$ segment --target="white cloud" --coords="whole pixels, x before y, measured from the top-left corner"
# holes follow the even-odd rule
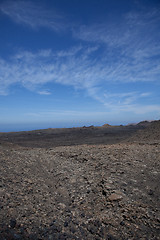
[[[149,92],[141,92],[143,93],[137,92],[126,92],[124,93],[106,93],[102,96],[104,96],[104,100],[105,102],[109,100],[110,100],[110,104],[112,105],[114,103],[119,104],[123,104],[124,106],[130,104],[134,103],[132,102],[138,102],[136,101],[142,98],[149,97],[147,96],[153,95]]]
[[[0,89],[4,91],[5,89],[7,90],[12,84],[18,83],[27,88],[33,90],[40,86],[50,82],[73,86],[76,88],[88,88],[98,83],[100,79],[104,79],[104,72],[100,73],[102,66],[98,63],[94,66],[92,61],[90,58],[90,54],[93,50],[92,51],[88,48],[83,49],[80,47],[74,48],[67,51],[61,51],[56,53],[51,51],[41,51],[34,54],[30,52],[22,52],[18,54],[7,60],[0,59]]]
[[[38,94],[43,95],[51,95],[51,92],[47,90],[41,90],[43,91],[38,91]]]
[[[90,97],[91,96],[92,97],[103,104],[106,108],[106,111],[110,112],[108,113],[113,113],[115,114],[125,112],[143,115],[144,114],[155,112],[157,112],[159,116],[160,114],[160,105],[158,104],[141,104],[139,100],[146,98],[153,94],[150,92],[135,92],[115,93],[103,93],[102,90],[98,90],[95,88],[93,88],[89,90]]]
[[[151,9],[150,11],[146,10],[142,12],[136,13],[132,12],[119,18],[114,22],[109,21],[102,24],[87,25],[82,26],[74,30],[74,37],[96,45],[97,44],[103,47],[103,56],[104,66],[106,63],[106,73],[107,79],[110,79],[110,81],[133,82],[140,81],[159,81],[160,69],[160,44],[159,46],[160,38],[160,34],[159,30],[160,26],[160,9]]]
[[[61,58],[66,57],[75,56],[77,53],[83,49],[82,46],[76,46],[74,47],[70,48],[72,49],[66,50],[62,50],[56,53],[55,56],[59,57],[63,57]]]
[[[88,95],[98,101],[111,110],[119,108],[119,110],[128,111],[131,109],[136,112],[138,108],[134,104],[140,99],[149,97],[152,93],[143,91],[118,93],[109,92],[109,89],[105,89],[104,86],[107,83],[111,83],[116,82],[121,83],[137,81],[158,81],[154,75],[154,68],[152,68],[152,63],[150,68],[144,70],[143,62],[140,66],[135,65],[134,67],[127,63],[127,60],[120,61],[119,59],[112,64],[108,63],[105,54],[101,58],[95,59],[91,57],[92,54],[99,50],[98,47],[88,47],[77,46],[79,47],[74,47],[66,51],[53,52],[50,50],[42,50],[36,53],[28,52],[24,51],[13,56],[8,60],[0,59],[0,94],[4,95],[8,93],[10,87],[15,84],[19,84],[28,89],[36,92],[40,94],[47,95],[51,94],[51,90],[46,89],[46,83],[53,83],[72,86],[76,89],[82,89],[86,91]],[[147,108],[146,111],[150,111],[151,108]],[[159,70],[156,70],[156,75],[158,74]]]
[[[160,64],[159,60],[160,54],[160,46],[159,48],[160,35],[157,31],[159,24],[159,10],[147,12],[142,14],[130,13],[118,21],[113,23],[109,22],[105,24],[98,24],[90,26],[82,26],[74,31],[74,36],[78,39],[84,40],[82,44],[71,48],[55,52],[50,49],[42,50],[36,53],[26,51],[19,53],[7,60],[0,59],[0,94],[4,95],[8,94],[9,88],[15,84],[19,84],[26,88],[44,95],[48,95],[52,93],[46,89],[46,83],[55,83],[72,86],[76,89],[82,89],[86,91],[88,95],[103,104],[111,111],[121,111],[146,112],[154,110],[159,112],[159,105],[151,105],[147,106],[137,105],[137,101],[149,97],[152,93],[143,91],[118,93],[110,92],[104,88],[105,84],[144,82],[149,82],[158,83],[160,74]],[[19,23],[24,23],[34,27],[52,27],[51,15],[38,7],[31,7],[31,3],[15,1],[7,5],[4,4],[0,7],[3,12]],[[56,14],[53,19],[54,24],[53,25],[54,30],[59,28],[59,18]],[[20,10],[24,4],[28,4],[25,13],[21,14]],[[41,19],[42,15],[45,20],[44,23]]]
[[[59,31],[63,29],[64,29],[65,25],[64,22],[65,22],[63,17],[55,12],[47,10],[46,10],[40,6],[37,2],[35,3],[34,3],[30,1],[24,1],[17,0],[13,1],[5,1],[1,4],[0,5],[0,10],[6,15],[19,24],[24,24],[29,26],[34,29],[41,27],[46,27],[51,29],[55,31]]]
[[[113,21],[109,20],[104,23],[102,23],[91,25],[84,25],[77,28],[73,31],[74,37],[90,42],[103,43],[110,47],[114,48],[118,48],[123,46],[128,47],[133,47],[137,49],[144,47],[146,52],[151,50],[145,47],[153,41],[153,39],[157,40],[160,36],[160,34],[158,30],[160,26],[160,8],[158,9],[143,9],[143,11],[131,12],[124,15],[118,16]],[[158,42],[155,42],[157,47],[159,47]],[[131,49],[130,53],[133,50]]]
[[[158,30],[160,26],[160,11],[155,9],[150,11],[141,13],[130,13],[117,20],[117,22],[107,22],[104,24],[98,24],[78,27],[72,32],[74,37],[79,40],[83,40],[80,44],[72,47],[72,48],[54,52],[50,49],[44,49],[35,53],[27,51],[22,51],[7,59],[0,58],[0,95],[4,96],[10,93],[10,88],[16,84],[24,87],[41,95],[49,95],[53,92],[47,89],[47,83],[67,85],[74,87],[76,89],[83,89],[93,98],[105,106],[106,110],[105,114],[108,112],[116,113],[123,112],[131,112],[137,114],[145,114],[149,112],[160,112],[160,106],[157,104],[138,104],[137,102],[150,97],[154,93],[143,91],[117,92],[113,92],[108,89],[104,89],[106,85],[118,83],[149,82],[158,83],[160,74],[160,48],[159,44],[160,40],[160,33]],[[59,31],[66,27],[66,20],[59,14],[46,10],[32,2],[16,0],[14,1],[4,1],[0,6],[0,10],[6,15],[19,24],[24,24],[34,29],[42,27],[46,27],[55,31]],[[75,116],[83,114],[84,116],[89,113],[69,112],[58,113],[58,114]],[[48,115],[57,114],[53,112]]]

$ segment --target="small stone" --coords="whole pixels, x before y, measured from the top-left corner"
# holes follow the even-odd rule
[[[106,192],[103,188],[102,193],[102,195],[105,196],[108,194]]]
[[[11,198],[11,194],[10,193],[6,193],[6,197],[9,198]]]
[[[73,225],[70,229],[71,232],[74,233],[76,232],[76,229]]]
[[[104,187],[106,188],[104,189],[112,189],[112,187],[109,183],[105,183]]]
[[[81,213],[81,217],[85,217],[85,213]]]
[[[31,184],[33,183],[31,179],[28,179],[28,183]]]
[[[63,209],[67,208],[65,207],[67,206],[63,203],[59,203],[59,207]]]
[[[21,235],[17,234],[14,234],[14,240],[22,240],[22,239]]]
[[[54,240],[55,239],[54,235],[49,235],[48,238],[48,240]]]
[[[120,224],[122,226],[126,225],[125,224],[124,221],[121,221]]]
[[[99,227],[97,227],[92,224],[88,226],[88,230],[91,234],[95,234],[98,230],[96,229]]]
[[[11,228],[15,228],[16,224],[16,220],[15,219],[11,219],[10,222],[10,226]]]
[[[116,239],[113,235],[109,234],[108,233],[106,240],[116,240]]]
[[[67,227],[68,226],[68,222],[66,220],[64,223],[64,227]]]
[[[148,195],[154,195],[154,194],[153,190],[150,189],[148,193]]]
[[[29,236],[29,239],[32,240],[38,240],[38,238],[36,234],[35,233],[31,233]]]
[[[112,194],[108,197],[109,201],[117,201],[122,199],[123,197],[123,196],[119,194],[114,193]]]

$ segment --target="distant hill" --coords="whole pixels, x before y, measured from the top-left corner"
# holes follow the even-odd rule
[[[130,139],[130,140],[139,141],[149,141],[160,140],[160,120],[156,121],[148,122],[147,121],[141,122],[136,125],[142,126],[146,127],[145,128],[136,132]]]
[[[140,121],[142,122],[134,123],[127,124],[127,126],[138,126],[143,128],[144,126],[144,128],[149,126],[152,122],[153,121]]]
[[[110,127],[112,126],[108,124],[104,124],[104,125],[101,126],[103,127]]]
[[[151,125],[153,123],[151,122],[155,122],[153,121],[142,121],[137,124],[139,126],[147,127]]]

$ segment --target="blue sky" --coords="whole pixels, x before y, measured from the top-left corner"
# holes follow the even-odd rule
[[[7,131],[26,130],[53,127],[67,127],[89,125],[101,125],[105,123],[114,124],[124,124],[146,120],[160,119],[160,4],[159,0],[64,0],[18,0],[0,0],[0,7],[0,123],[0,131]]]

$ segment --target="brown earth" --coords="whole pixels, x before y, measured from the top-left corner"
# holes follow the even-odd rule
[[[66,129],[54,129],[40,130],[28,132],[10,133],[4,133],[0,134],[0,159],[1,163],[0,184],[0,240],[23,239],[45,239],[49,240],[64,239],[79,239],[90,240],[99,239],[117,240],[122,239],[126,240],[133,239],[155,240],[160,239],[160,219],[159,210],[160,204],[159,200],[160,192],[160,121],[156,121],[151,123],[142,123],[138,125],[113,127],[109,126],[101,127],[89,127]]]

